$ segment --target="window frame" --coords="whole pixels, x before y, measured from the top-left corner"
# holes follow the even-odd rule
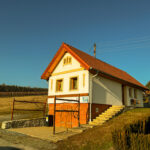
[[[137,89],[134,89],[134,98],[137,99]]]
[[[63,78],[59,79],[56,79],[56,87],[55,91],[58,92],[63,92],[63,80],[64,82]],[[58,82],[59,81],[62,80],[62,90],[57,90],[58,86],[57,84]]]
[[[77,91],[79,87],[79,76],[73,76],[69,78],[69,90],[72,91]],[[73,78],[77,78],[77,89],[72,89],[71,86],[71,81]]]
[[[131,87],[129,87],[129,97],[132,98],[133,98],[133,91]]]

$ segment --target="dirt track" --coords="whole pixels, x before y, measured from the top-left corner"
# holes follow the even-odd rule
[[[13,144],[9,142],[7,142],[7,141],[0,138],[0,150],[36,150],[30,147],[25,146],[20,144]]]
[[[8,150],[6,149],[11,150],[11,149],[14,150],[11,148],[18,148],[20,150],[53,150],[57,148],[55,144],[49,141],[43,140],[41,140],[37,138],[33,138],[29,136],[22,134],[5,130],[0,129],[0,150]]]

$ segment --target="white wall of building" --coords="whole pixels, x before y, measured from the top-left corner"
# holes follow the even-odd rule
[[[93,92],[92,101],[93,103],[102,104],[118,105],[122,105],[122,85],[119,83],[112,80],[107,79],[102,77],[96,77],[94,78],[93,79],[93,83],[92,88],[93,86],[92,94]],[[92,78],[92,75],[89,77]]]
[[[112,80],[107,79],[103,77],[98,77],[92,78],[93,75],[89,73],[89,71],[83,69],[78,61],[68,53],[66,53],[61,60],[49,78],[49,83],[48,81],[49,87],[48,92],[48,96],[57,95],[77,94],[86,93],[92,93],[92,95],[90,96],[85,96],[81,97],[81,103],[89,103],[90,99],[92,99],[92,103],[101,104],[120,105],[122,105],[122,84]],[[78,90],[71,90],[69,89],[70,79],[71,77],[75,77],[77,76],[78,78]],[[125,104],[127,106],[131,106],[130,100],[134,97],[130,97],[129,96],[129,86],[125,86],[124,90]],[[137,99],[141,102],[135,106],[139,107],[143,107],[143,93],[141,90],[137,89]],[[63,91],[59,92],[56,91],[56,80],[58,80],[59,79],[63,79]],[[63,58],[68,57],[66,56],[71,56],[72,58],[72,63],[67,65],[63,65]],[[53,103],[53,98],[49,98],[47,103]],[[74,97],[68,98],[66,96],[66,99],[78,99],[78,97]],[[85,77],[85,85],[83,85],[83,73]],[[91,89],[89,84],[93,84]],[[133,89],[132,87],[132,92],[134,92],[134,87]],[[132,95],[134,96],[134,93]]]
[[[135,99],[135,100],[139,101],[139,104],[136,104],[136,107],[143,107],[143,91],[139,89],[135,89],[137,90],[137,98],[134,97],[134,88],[132,87],[126,86],[126,91],[125,98],[125,102],[126,106],[131,106],[131,99]],[[129,88],[133,89],[132,90],[132,95],[130,98],[129,93]]]
[[[81,96],[80,99],[80,103],[89,103],[89,96]],[[60,99],[64,99],[75,100],[79,100],[79,97],[63,97]],[[70,101],[66,101],[56,100],[56,103],[78,103],[74,101],[72,101],[68,102]],[[54,102],[54,98],[48,98],[48,104],[53,104]]]

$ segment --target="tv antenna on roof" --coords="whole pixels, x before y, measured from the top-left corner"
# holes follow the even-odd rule
[[[96,59],[96,43],[94,43],[94,56]]]

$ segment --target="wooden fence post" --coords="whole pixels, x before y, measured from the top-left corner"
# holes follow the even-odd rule
[[[12,121],[13,119],[14,107],[15,99],[16,98],[14,98],[12,106],[11,119]]]

